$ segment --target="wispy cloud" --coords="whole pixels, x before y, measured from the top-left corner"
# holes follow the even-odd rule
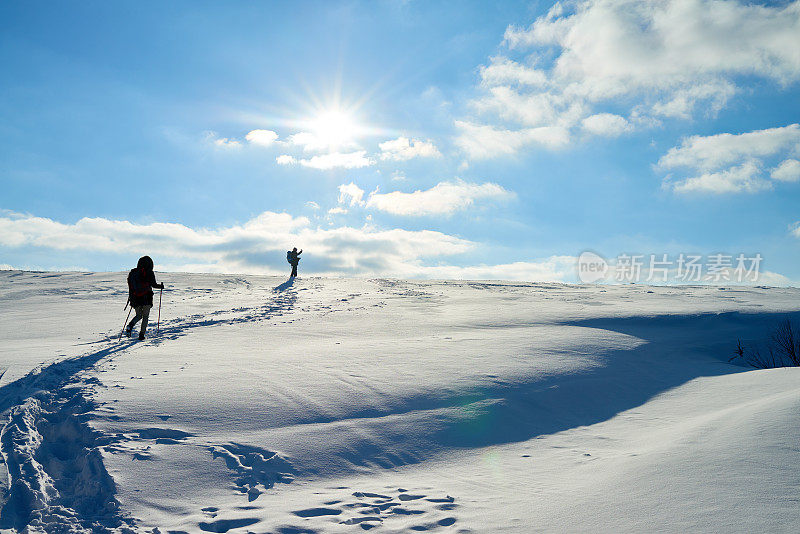
[[[780,163],[776,168],[771,171],[770,176],[773,180],[788,182],[795,182],[800,181],[800,162],[796,159],[787,159]]]
[[[197,229],[174,223],[135,224],[128,221],[99,218],[83,218],[73,224],[64,224],[51,219],[20,214],[0,215],[0,247],[34,247],[59,251],[79,250],[88,253],[109,253],[139,255],[145,252],[156,257],[169,258],[172,266],[191,266],[192,270],[203,272],[231,272],[274,273],[283,271],[282,253],[294,243],[312,252],[305,262],[317,274],[339,275],[346,274],[380,274],[400,276],[419,274],[423,259],[461,254],[472,249],[475,243],[436,231],[412,231],[401,229],[382,230],[344,226],[330,229],[315,228],[306,217],[294,217],[285,213],[265,212],[243,224],[213,229]]]
[[[85,217],[73,224],[60,223],[51,219],[9,212],[0,215],[0,247],[34,247],[54,252],[78,250],[90,255],[94,253],[115,254],[137,257],[145,252],[153,256],[160,270],[231,273],[280,274],[285,272],[285,250],[293,246],[302,246],[305,251],[303,263],[306,272],[330,276],[352,275],[387,276],[406,278],[489,279],[563,281],[573,278],[575,257],[555,256],[543,260],[495,265],[458,266],[446,263],[446,259],[474,250],[477,243],[431,230],[412,231],[401,229],[380,230],[368,227],[356,228],[347,226],[325,229],[313,226],[307,218],[281,213],[265,212],[243,224],[211,229],[198,229],[175,223],[138,224],[127,221]],[[9,264],[0,268],[13,268]]]
[[[279,165],[294,165],[298,164],[302,166],[319,170],[329,170],[337,168],[343,168],[348,169],[365,167],[374,164],[374,160],[366,156],[366,151],[357,151],[349,153],[335,153],[316,155],[310,158],[297,159],[293,156],[285,154],[277,156],[276,161]]]
[[[665,186],[677,192],[736,193],[750,193],[773,188],[773,180],[791,182],[800,180],[800,162],[790,156],[800,155],[800,125],[792,124],[784,127],[760,130],[739,134],[724,133],[710,136],[693,136],[683,139],[680,145],[672,148],[658,160],[657,168],[664,170],[680,170],[679,178],[668,176],[665,180]]]
[[[217,133],[213,131],[207,131],[204,137],[205,141],[216,148],[230,150],[237,150],[242,147],[242,143],[234,138],[227,138],[219,137]]]
[[[565,128],[556,126],[550,127],[548,126],[513,130],[498,128],[488,125],[477,124],[465,121],[456,121],[455,124],[459,132],[456,143],[462,150],[475,159],[491,158],[506,154],[513,154],[526,145],[536,144],[552,149],[562,148],[568,144],[570,138],[569,131]]]
[[[338,202],[341,204],[348,204],[351,206],[364,205],[363,198],[364,194],[364,190],[357,186],[354,182],[347,184],[342,184],[338,187],[339,193]]]
[[[401,136],[396,139],[387,141],[379,144],[381,152],[380,159],[385,160],[404,161],[418,157],[441,157],[441,153],[434,144],[430,140],[426,141],[406,138]]]
[[[365,191],[353,183],[339,185],[339,203],[343,205],[360,206],[396,215],[411,216],[446,215],[469,208],[480,200],[505,200],[515,197],[513,193],[494,183],[489,182],[480,184],[470,183],[460,180],[441,182],[426,190],[419,190],[409,193],[397,191],[382,194],[377,190],[372,192],[365,198]]]

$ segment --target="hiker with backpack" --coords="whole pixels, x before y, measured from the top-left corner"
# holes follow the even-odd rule
[[[154,265],[152,259],[148,256],[143,256],[138,261],[137,267],[129,272],[128,278],[129,296],[129,303],[136,314],[124,331],[128,337],[131,337],[133,328],[138,321],[142,321],[139,333],[139,340],[144,340],[150,311],[153,305],[153,293],[152,288],[164,289],[164,283],[157,284],[153,270]]]
[[[295,246],[291,251],[287,251],[287,260],[292,266],[290,277],[298,277],[297,269],[300,259],[299,257],[302,252],[302,248],[299,252]]]

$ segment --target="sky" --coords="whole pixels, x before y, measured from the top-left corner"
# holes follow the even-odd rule
[[[361,1],[281,2],[45,2],[11,0],[0,5],[0,266],[7,269],[121,271],[133,267],[139,255],[152,255],[158,271],[287,274],[286,249],[302,248],[301,275],[579,282],[576,259],[587,250],[609,262],[608,282],[627,281],[614,274],[630,258],[641,258],[643,273],[656,257],[669,263],[669,282],[681,282],[681,258],[695,256],[707,268],[695,282],[726,283],[741,257],[759,268],[750,283],[797,286],[800,275],[800,1],[752,3],[714,0],[580,0],[572,2]],[[712,276],[711,258],[726,272]]]

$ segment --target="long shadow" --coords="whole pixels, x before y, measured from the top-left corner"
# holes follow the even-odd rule
[[[718,376],[749,371],[748,367],[727,363],[738,340],[764,340],[774,326],[787,316],[798,320],[800,313],[735,313],[596,319],[560,323],[565,326],[599,330],[597,341],[586,341],[597,347],[600,366],[543,379],[535,376],[497,382],[493,385],[466,387],[459,391],[436,392],[385,401],[383,407],[352,410],[343,417],[312,414],[294,422],[299,428],[307,424],[309,440],[318,432],[350,432],[340,422],[358,419],[359,436],[348,436],[346,459],[360,465],[367,461],[392,467],[423,461],[439,450],[472,448],[526,441],[532,438],[607,421],[622,412],[640,406],[660,394],[703,376]],[[600,337],[612,331],[638,338],[643,343],[634,349],[603,349]],[[314,426],[327,423],[333,426],[323,429]],[[406,435],[404,429],[411,429],[414,433]]]
[[[457,418],[439,433],[438,440],[442,445],[475,447],[521,441],[581,426],[587,426],[611,419],[621,412],[638,407],[660,394],[702,376],[719,376],[753,370],[748,367],[728,363],[738,339],[752,341],[765,339],[773,328],[784,318],[799,319],[800,313],[755,314],[733,312],[729,313],[600,319],[592,319],[570,322],[565,325],[614,331],[644,340],[644,344],[632,350],[615,350],[601,354],[606,365],[569,376],[561,376],[541,381],[515,384],[509,387],[485,388],[464,399],[475,405],[462,419]]]
[[[293,286],[295,279],[295,277],[291,276],[288,280],[281,284],[273,288],[274,293],[275,292],[282,292]]]
[[[0,387],[0,413],[4,412],[10,408],[22,403],[28,398],[41,391],[52,391],[63,387],[73,382],[77,373],[89,369],[103,359],[107,357],[132,347],[137,343],[126,339],[120,343],[80,356],[59,361],[36,369],[16,380]]]

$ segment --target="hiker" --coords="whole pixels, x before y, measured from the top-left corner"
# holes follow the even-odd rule
[[[299,256],[302,254],[302,248],[299,252],[295,246],[292,250],[287,252],[287,261],[292,265],[292,269],[290,277],[298,277],[297,270],[298,264],[300,260]]]
[[[132,334],[132,330],[138,321],[142,321],[139,333],[139,340],[144,340],[150,311],[153,305],[153,292],[151,288],[155,288],[164,289],[164,283],[157,284],[153,270],[153,260],[148,256],[143,256],[138,261],[137,267],[129,272],[128,278],[129,294],[129,303],[136,313],[134,317],[127,326],[125,332],[129,338]]]

